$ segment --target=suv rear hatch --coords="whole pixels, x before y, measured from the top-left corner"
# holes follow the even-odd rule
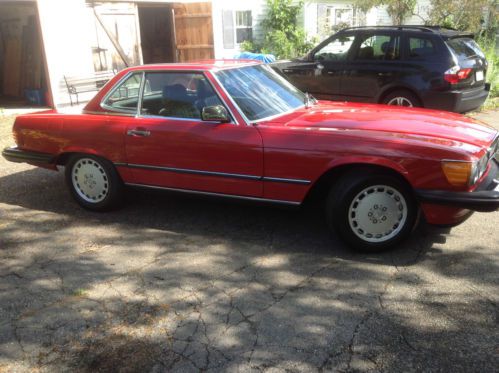
[[[446,71],[444,79],[449,82],[454,89],[471,89],[485,86],[485,78],[488,64],[484,54],[478,45],[470,35],[461,35],[448,38],[445,42],[454,58],[457,65]]]

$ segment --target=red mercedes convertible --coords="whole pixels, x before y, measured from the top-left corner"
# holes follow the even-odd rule
[[[139,66],[122,71],[103,87],[78,115],[53,111],[17,116],[13,130],[17,146],[3,150],[3,156],[10,161],[27,163],[56,170],[64,165],[68,186],[77,202],[89,210],[108,210],[120,202],[124,186],[152,188],[300,206],[311,195],[321,197],[329,224],[351,247],[374,251],[394,246],[409,235],[422,215],[430,224],[453,225],[461,223],[474,211],[494,211],[499,209],[499,137],[497,131],[466,117],[446,112],[388,106],[318,101],[297,89],[266,65],[238,61],[209,61],[200,63]]]

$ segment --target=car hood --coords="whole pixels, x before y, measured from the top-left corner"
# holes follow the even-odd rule
[[[290,114],[271,120],[274,124],[297,129],[343,131],[356,130],[371,134],[377,132],[382,135],[405,137],[416,137],[420,140],[425,139],[432,142],[436,139],[453,141],[480,147],[488,147],[497,134],[497,130],[473,119],[462,115],[443,111],[400,107],[383,105],[340,103],[319,101],[315,106],[298,110]]]

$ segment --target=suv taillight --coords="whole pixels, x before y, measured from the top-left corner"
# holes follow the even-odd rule
[[[465,68],[461,69],[459,66],[455,66],[447,70],[444,74],[444,80],[445,80],[451,84],[456,84],[465,79],[468,78],[473,69],[469,68]]]

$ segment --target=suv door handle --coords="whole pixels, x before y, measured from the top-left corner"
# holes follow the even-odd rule
[[[378,73],[378,76],[382,77],[387,76],[391,76],[392,74],[391,72],[387,72],[383,73],[382,72]]]
[[[139,136],[143,137],[150,136],[150,131],[146,130],[136,129],[132,130],[128,130],[127,133],[128,136]]]

